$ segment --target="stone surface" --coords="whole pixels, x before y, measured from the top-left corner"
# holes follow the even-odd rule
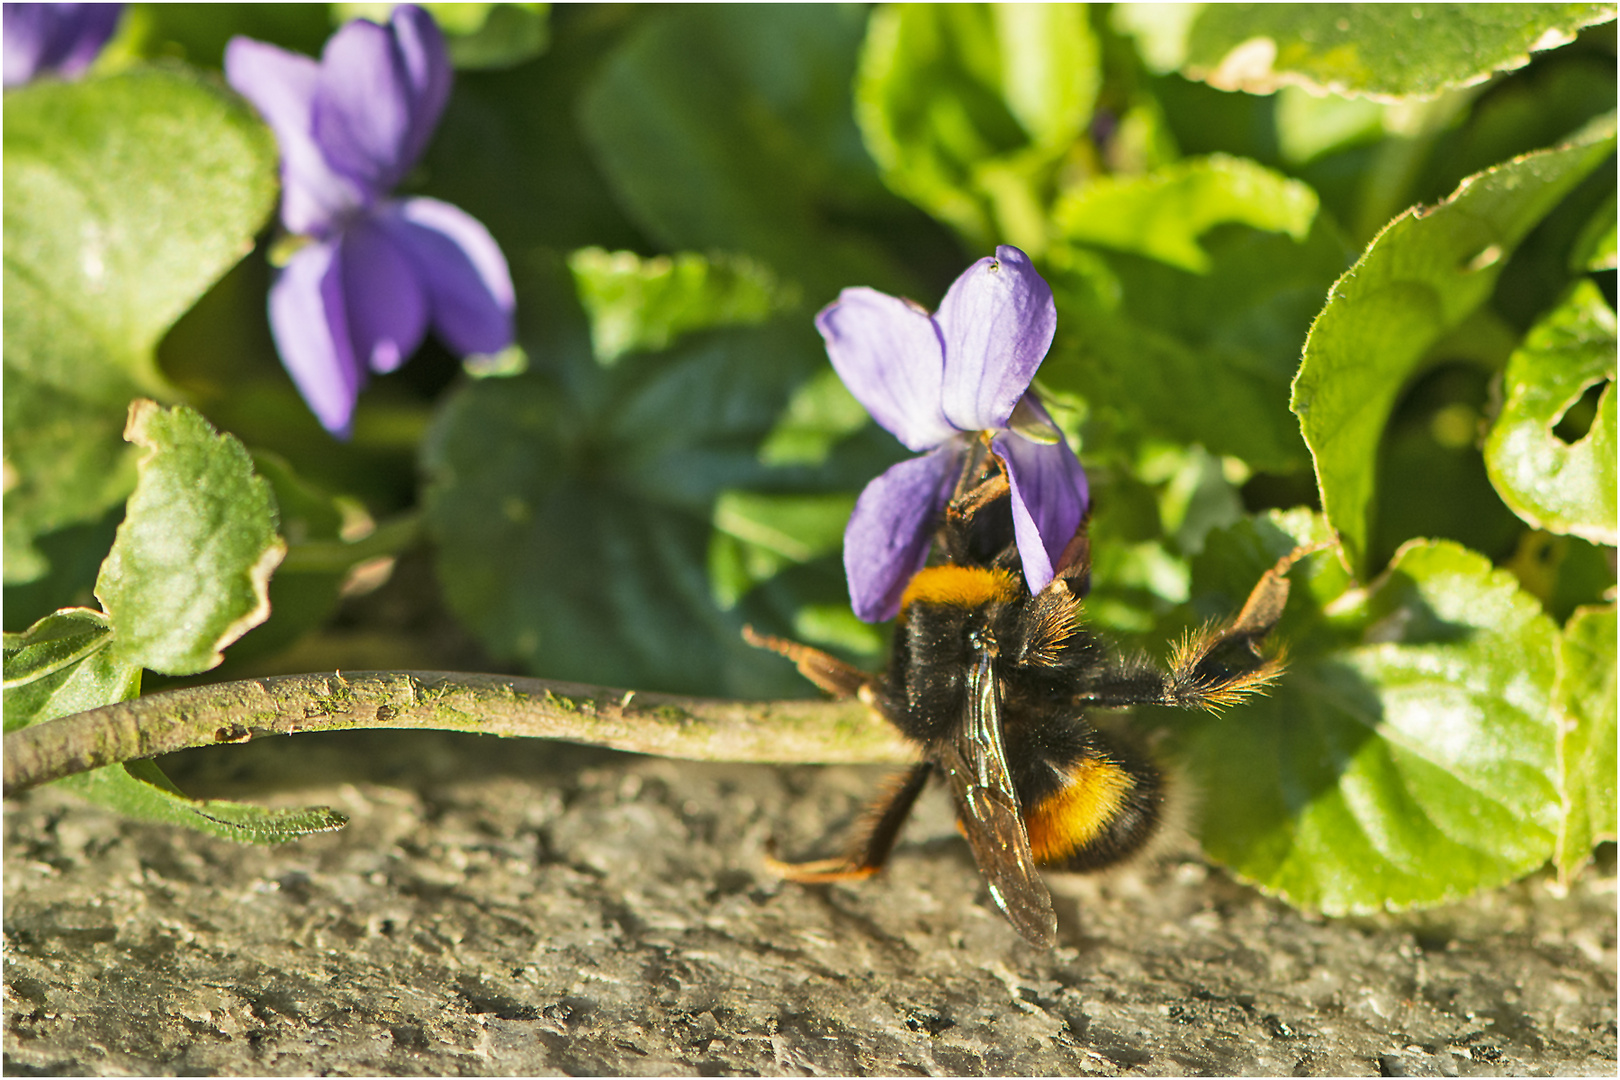
[[[831,853],[883,770],[696,765],[568,746],[413,733],[378,732],[300,737],[175,755],[165,765],[190,793],[291,805],[326,802],[353,816],[347,830],[275,848],[247,847],[171,828],[132,824],[47,789],[6,803],[4,1068],[7,1074],[928,1074],[1037,1073],[1154,1074],[1614,1075],[1616,1064],[1616,922],[1613,859],[1561,899],[1540,878],[1435,911],[1339,921],[1302,914],[1232,881],[1177,844],[1157,860],[1098,878],[1053,879],[1061,944],[1048,954],[1029,949],[990,906],[940,791],[927,794],[886,875],[859,884],[807,887],[776,881],[762,864],[772,838],[794,857]]]

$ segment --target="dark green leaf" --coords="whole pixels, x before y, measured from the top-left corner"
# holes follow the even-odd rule
[[[1503,377],[1504,403],[1485,441],[1485,459],[1493,483],[1509,506],[1532,526],[1556,533],[1568,533],[1611,546],[1616,543],[1616,408],[1613,382],[1616,372],[1616,317],[1594,284],[1584,280],[1561,306],[1541,320],[1510,359]],[[1552,430],[1566,412],[1594,385],[1604,385],[1590,429],[1572,444],[1562,439]]]
[[[33,537],[71,523],[98,517],[126,495],[134,475],[117,434],[130,399],[138,393],[172,396],[153,359],[158,338],[225,270],[251,249],[254,235],[274,205],[276,152],[268,131],[235,97],[180,69],[152,69],[75,83],[41,82],[5,94],[5,442],[9,477],[6,495],[6,580],[28,580],[46,569],[31,547]]]
[[[757,452],[795,388],[826,361],[807,319],[694,333],[662,352],[628,354],[609,369],[594,361],[586,334],[567,329],[584,318],[560,291],[572,284],[566,272],[549,282],[524,266],[518,292],[531,321],[521,331],[525,350],[548,361],[517,377],[466,384],[451,395],[424,447],[425,511],[449,605],[498,658],[517,660],[533,674],[612,685],[746,696],[802,692],[791,671],[741,641],[740,626],[751,617],[746,604],[729,612],[718,607],[707,570],[716,503],[725,490],[826,491],[799,470],[777,470],[761,464]]]
[[[1214,4],[1204,5],[1187,28],[1182,73],[1222,89],[1265,94],[1290,84],[1316,91],[1391,99],[1415,96],[1429,97],[1448,89],[1482,82],[1496,72],[1523,67],[1533,52],[1569,43],[1580,28],[1615,18],[1612,4]]]
[[[1288,649],[1289,669],[1271,694],[1239,708],[1186,722],[1177,736],[1203,798],[1201,833],[1206,852],[1242,876],[1295,904],[1338,914],[1439,903],[1513,879],[1541,865],[1552,852],[1558,814],[1552,693],[1558,630],[1511,576],[1476,554],[1449,542],[1415,542],[1400,550],[1386,575],[1367,590],[1356,589],[1330,551],[1312,556],[1293,570],[1293,593],[1276,639]],[[1250,583],[1297,542],[1319,543],[1329,535],[1322,520],[1300,511],[1255,520],[1214,536],[1194,565],[1193,593],[1203,614],[1235,611]]]
[[[599,248],[583,248],[568,257],[581,302],[590,317],[593,348],[598,360],[609,365],[629,351],[658,351],[686,332],[723,326],[759,324],[778,311],[795,306],[797,289],[781,284],[770,270],[745,257],[683,253],[670,257],[641,258],[632,252],[611,253]]]
[[[1567,881],[1586,863],[1596,842],[1616,839],[1616,608],[1611,606],[1580,608],[1566,626],[1560,643],[1558,678],[1554,693],[1554,705],[1559,723],[1558,764],[1563,810],[1555,859],[1561,879]]]
[[[1313,456],[1324,508],[1357,572],[1366,571],[1380,438],[1400,392],[1428,358],[1432,347],[1488,300],[1504,262],[1532,227],[1547,214],[1570,189],[1614,152],[1612,126],[1606,136],[1563,148],[1527,155],[1468,179],[1451,198],[1433,209],[1416,208],[1392,222],[1333,288],[1310,333],[1293,390],[1292,406]]]
[[[143,450],[139,479],[95,590],[117,634],[111,651],[118,661],[168,674],[189,674],[215,667],[222,659],[221,650],[268,616],[267,583],[287,548],[276,532],[277,510],[268,483],[255,475],[247,452],[233,436],[217,434],[198,414],[182,405],[166,410],[147,400],[132,405],[126,435]]]
[[[901,292],[908,276],[856,221],[867,220],[888,228],[904,205],[884,191],[852,121],[849,89],[866,14],[861,9],[820,5],[765,7],[740,5],[725,8],[697,7],[660,11],[631,33],[585,91],[580,116],[590,146],[630,215],[666,250],[733,251],[753,256],[799,281],[812,304],[822,302],[842,286],[861,283]]]
[[[1571,252],[1571,268],[1578,271],[1615,270],[1617,265],[1617,229],[1616,196],[1612,191],[1605,202],[1584,227]]]
[[[890,187],[954,227],[978,247],[1009,241],[1039,255],[1046,242],[1045,212],[1058,164],[1071,154],[1089,122],[1101,80],[1100,51],[1083,8],[1073,5],[917,5],[886,6],[872,16],[856,85],[857,113],[867,144]]]

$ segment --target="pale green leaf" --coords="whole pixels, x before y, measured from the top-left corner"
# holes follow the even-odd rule
[[[180,69],[162,67],[73,83],[46,81],[7,91],[4,102],[4,304],[6,581],[28,581],[46,571],[32,538],[65,525],[98,518],[127,495],[135,474],[118,435],[129,400],[138,394],[173,396],[154,363],[154,348],[164,332],[206,289],[247,252],[274,204],[276,149],[268,131],[245,105],[217,85]]]
[[[1503,376],[1504,403],[1485,440],[1485,461],[1491,480],[1506,504],[1531,525],[1549,532],[1570,534],[1611,546],[1616,543],[1616,407],[1613,381],[1616,373],[1616,317],[1595,285],[1583,280],[1566,301],[1537,324],[1509,361]],[[1571,444],[1554,433],[1555,425],[1589,387],[1605,383],[1593,421],[1587,432]]]
[[[1325,513],[1342,538],[1353,568],[1363,572],[1370,538],[1380,439],[1401,390],[1424,364],[1432,347],[1488,300],[1504,263],[1529,231],[1586,175],[1614,153],[1612,125],[1605,136],[1557,149],[1529,154],[1466,179],[1453,195],[1434,208],[1413,208],[1386,227],[1352,268],[1334,286],[1306,341],[1304,357],[1294,382],[1291,406],[1312,453]]]
[[[1561,880],[1568,881],[1586,864],[1596,843],[1616,838],[1616,732],[1616,608],[1611,606],[1580,608],[1566,625],[1560,642],[1558,679],[1553,696],[1559,727],[1558,759],[1563,812],[1555,859]]]
[[[1275,636],[1288,653],[1288,670],[1270,694],[1216,717],[1193,717],[1177,735],[1202,800],[1200,832],[1206,852],[1245,879],[1300,906],[1341,914],[1437,904],[1510,881],[1542,865],[1553,851],[1559,813],[1552,697],[1558,629],[1509,574],[1455,543],[1424,541],[1402,547],[1385,576],[1367,590],[1356,589],[1331,553],[1316,554],[1294,569],[1291,602]],[[1319,542],[1326,534],[1320,518],[1292,512],[1250,522],[1214,536],[1194,567],[1194,597],[1218,597],[1232,611],[1246,585],[1296,542]]]
[[[689,253],[645,258],[630,252],[608,252],[596,247],[574,251],[568,260],[582,304],[590,318],[593,350],[600,363],[611,364],[630,351],[657,351],[684,333],[720,326],[756,324],[797,303],[797,289],[781,283],[769,269],[746,257]]]
[[[277,510],[268,483],[254,474],[251,460],[235,437],[216,434],[203,418],[183,405],[166,410],[147,400],[132,404],[125,436],[143,450],[136,489],[129,499],[125,519],[97,580],[96,593],[117,632],[112,651],[119,661],[170,674],[192,674],[218,665],[222,649],[269,616],[267,583],[287,548],[276,532]]]
[[[913,5],[883,8],[873,14],[856,83],[856,111],[866,144],[891,188],[954,227],[979,246],[1009,241],[1037,253],[1044,247],[1045,212],[1056,167],[1085,133],[1100,85],[1100,48],[1079,5]]]
[[[1319,209],[1316,194],[1306,185],[1268,169],[1248,159],[1213,154],[1206,158],[1182,160],[1142,176],[1098,178],[1064,193],[1053,212],[1058,229],[1069,240],[1143,255],[1195,273],[1208,273],[1212,262],[1198,238],[1218,224],[1233,223],[1273,232],[1283,232],[1303,242]]]
[[[1615,19],[1613,4],[1210,4],[1203,7],[1187,28],[1182,73],[1222,89],[1264,94],[1289,85],[1343,95],[1356,94],[1385,100],[1434,95],[1451,88],[1480,83],[1497,72],[1524,67],[1534,52],[1567,44],[1582,27]]]

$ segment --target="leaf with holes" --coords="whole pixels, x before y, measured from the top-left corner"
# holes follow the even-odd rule
[[[1504,405],[1491,426],[1485,445],[1485,460],[1492,483],[1510,508],[1531,525],[1550,532],[1570,534],[1611,546],[1616,543],[1616,405],[1613,381],[1616,373],[1616,317],[1595,285],[1583,280],[1563,304],[1537,324],[1509,360],[1503,379]],[[1566,441],[1553,430],[1565,413],[1593,387],[1602,387],[1590,428],[1573,442]]]
[[[1528,154],[1470,177],[1446,200],[1432,209],[1413,208],[1386,227],[1352,268],[1335,285],[1310,332],[1290,401],[1313,457],[1324,511],[1343,541],[1352,568],[1366,573],[1381,436],[1402,389],[1429,358],[1430,349],[1489,299],[1505,261],[1533,227],[1584,177],[1613,155],[1615,143],[1612,123],[1605,134],[1563,148]]]

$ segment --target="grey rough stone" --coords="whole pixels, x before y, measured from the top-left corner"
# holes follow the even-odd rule
[[[1234,882],[1180,845],[1153,861],[1097,878],[1053,878],[1061,945],[1047,954],[1029,949],[991,907],[941,792],[927,795],[886,874],[857,884],[807,887],[776,881],[762,863],[773,838],[791,855],[829,854],[884,772],[879,769],[697,765],[556,744],[505,742],[447,735],[372,732],[295,738],[177,755],[165,763],[188,792],[290,805],[329,803],[353,816],[347,830],[272,848],[242,846],[177,829],[131,823],[47,789],[7,802],[5,861],[5,1071],[9,1074],[1065,1074],[1614,1075],[1616,1064],[1616,920],[1613,862],[1558,898],[1543,877],[1432,911],[1336,921],[1301,913]]]

